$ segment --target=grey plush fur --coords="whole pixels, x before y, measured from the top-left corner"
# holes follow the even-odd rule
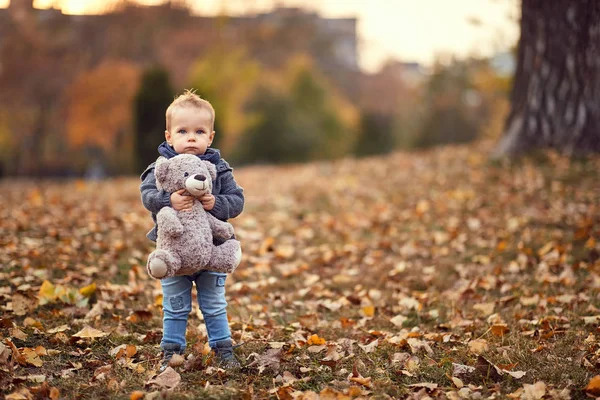
[[[182,275],[190,275],[201,270],[208,270],[227,273],[233,272],[240,262],[242,253],[239,240],[231,239],[219,246],[213,245],[213,236],[228,239],[234,235],[233,225],[219,220],[204,210],[200,201],[196,199],[191,210],[176,211],[171,207],[163,207],[157,215],[158,228],[157,249],[149,255],[147,266],[148,273],[153,277],[159,279]],[[212,180],[216,178],[216,168],[211,162],[200,160],[197,156],[184,154],[168,159],[161,157],[157,160],[155,171],[157,189],[171,193],[185,188],[188,193],[198,197],[212,191]]]

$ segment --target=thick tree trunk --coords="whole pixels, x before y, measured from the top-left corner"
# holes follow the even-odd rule
[[[505,133],[496,150],[496,155],[514,154],[538,148],[551,147],[570,155],[600,152],[600,0],[522,0],[521,36],[518,44],[517,67],[511,99],[512,107],[507,120]]]

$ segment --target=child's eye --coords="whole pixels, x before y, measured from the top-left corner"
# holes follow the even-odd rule
[[[180,129],[178,132],[178,133],[183,134],[187,133],[186,132],[184,129]]]
[[[188,177],[189,175],[188,171],[187,173],[186,171],[184,174],[184,177]]]
[[[205,132],[203,130],[199,130],[195,132],[198,134],[202,134]]]

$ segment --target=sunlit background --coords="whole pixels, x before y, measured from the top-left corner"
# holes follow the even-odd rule
[[[164,109],[175,94],[192,87],[214,104],[217,112],[217,143],[226,157],[240,164],[300,162],[353,155],[379,154],[397,148],[409,149],[497,135],[508,106],[506,99],[515,65],[513,54],[518,36],[519,2],[515,0],[407,1],[369,1],[263,0],[254,2],[214,0],[198,1],[0,0],[0,146],[0,172],[5,175],[81,175],[100,176],[135,173],[153,157],[164,132]]]

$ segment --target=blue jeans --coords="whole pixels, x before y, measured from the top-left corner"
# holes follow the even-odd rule
[[[225,286],[226,274],[209,271],[202,271],[190,276],[175,276],[161,280],[163,295],[163,337],[161,343],[161,349],[165,343],[178,343],[183,351],[187,345],[185,336],[189,314],[192,309],[192,299],[191,290],[194,282],[196,284],[197,300],[205,321],[210,346],[219,341],[231,338],[226,309],[227,305],[225,298]]]

